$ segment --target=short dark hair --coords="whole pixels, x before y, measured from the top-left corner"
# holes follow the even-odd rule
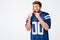
[[[42,5],[40,1],[34,1],[33,4],[38,4],[41,8],[42,6]]]

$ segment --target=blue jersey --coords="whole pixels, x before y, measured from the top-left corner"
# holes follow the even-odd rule
[[[47,31],[44,29],[43,28],[39,21],[34,14],[33,12],[31,19],[31,40],[49,40],[49,38],[48,31]],[[51,23],[51,19],[48,13],[41,11],[40,14],[41,19],[42,18],[44,22],[48,24],[48,25],[50,29]]]

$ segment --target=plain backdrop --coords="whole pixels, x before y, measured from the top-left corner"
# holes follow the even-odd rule
[[[25,27],[26,19],[28,16],[28,14],[32,12],[32,2],[35,0],[0,0],[0,40],[30,40],[30,31],[28,32]],[[50,14],[52,22],[51,27],[51,29],[49,29],[49,39],[52,40],[60,40],[60,0],[38,0],[41,1],[42,5],[42,11],[48,12]]]

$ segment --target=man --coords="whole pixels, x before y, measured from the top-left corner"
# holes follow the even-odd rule
[[[50,29],[51,24],[51,20],[49,14],[46,12],[41,11],[42,4],[40,4],[42,3],[38,1],[34,1],[32,5],[33,5],[33,13],[29,14],[28,18],[26,22],[26,26],[25,24],[27,31],[31,30],[31,40],[49,40],[48,29]]]

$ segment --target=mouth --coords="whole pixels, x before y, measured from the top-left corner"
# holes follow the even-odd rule
[[[41,11],[39,10],[40,11],[35,10],[34,13],[39,13]]]

